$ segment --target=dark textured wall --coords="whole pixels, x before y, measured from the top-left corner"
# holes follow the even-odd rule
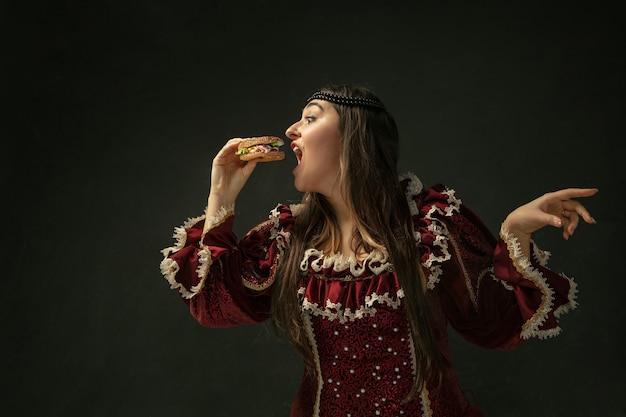
[[[582,226],[566,243],[555,229],[539,231],[535,240],[553,254],[551,266],[578,280],[580,307],[562,318],[563,334],[547,341],[532,340],[514,352],[479,350],[451,334],[453,358],[463,385],[483,408],[486,417],[523,416],[626,416],[625,356],[620,343],[625,325],[623,260],[625,175],[618,145],[624,141],[624,62],[622,18],[616,7],[603,3],[557,6],[549,2],[430,2],[410,7],[399,1],[216,1],[141,1],[129,2],[4,2],[0,10],[4,22],[3,95],[5,107],[0,162],[3,207],[0,372],[2,405],[16,416],[286,416],[302,370],[298,359],[288,344],[276,340],[268,325],[218,330],[201,328],[159,273],[160,249],[173,243],[172,228],[205,208],[212,157],[229,137],[284,133],[311,92],[326,82],[362,83],[373,87],[396,117],[402,136],[402,171],[413,171],[428,185],[443,181],[496,232],[507,211],[547,191],[570,186],[598,186],[600,193],[586,203],[599,224]],[[243,233],[277,203],[296,200],[291,180],[292,156],[284,162],[259,166],[238,202],[238,233]]]

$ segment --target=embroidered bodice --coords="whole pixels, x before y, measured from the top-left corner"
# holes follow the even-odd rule
[[[305,251],[300,267],[303,277],[298,292],[309,342],[313,349],[316,373],[305,375],[292,407],[292,416],[480,416],[479,410],[471,406],[462,394],[453,370],[445,374],[441,385],[428,382],[417,398],[406,404],[402,402],[412,386],[416,368],[415,354],[403,305],[404,294],[385,252],[375,251],[361,261],[311,248]],[[428,293],[438,319],[431,324],[441,350],[448,355],[447,326],[451,325],[467,340],[488,348],[512,349],[530,337],[544,338],[558,334],[557,316],[575,306],[575,285],[572,280],[547,269],[548,254],[534,247],[534,259],[525,259],[514,238],[502,229],[499,240],[492,236],[480,220],[455,196],[455,191],[440,185],[424,189],[417,178],[410,174],[401,177],[415,227],[414,234],[427,280]],[[192,218],[175,231],[176,245],[163,250],[162,272],[188,305],[191,313],[202,324],[211,328],[261,322],[269,317],[272,287],[276,265],[289,247],[290,235],[300,206],[278,205],[269,216],[240,239],[233,234],[234,207],[224,207],[212,219]],[[208,232],[202,233],[205,222],[209,222]]]

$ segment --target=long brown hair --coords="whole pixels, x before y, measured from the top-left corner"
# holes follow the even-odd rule
[[[354,253],[367,252],[381,248],[387,251],[404,293],[403,303],[408,319],[418,367],[413,388],[406,400],[414,398],[427,380],[438,380],[447,361],[439,349],[429,323],[429,302],[426,296],[426,284],[419,262],[419,256],[414,236],[410,211],[397,172],[399,137],[395,121],[387,111],[380,109],[331,103],[340,115],[339,129],[341,137],[341,174],[342,193],[355,219],[354,242],[358,243]],[[287,253],[278,266],[272,302],[272,315],[274,323],[286,332],[301,355],[309,372],[314,375],[313,353],[307,337],[297,293],[299,282],[302,277],[299,266],[307,248],[323,243],[338,250],[340,233],[336,218],[330,205],[322,194],[305,193],[291,237],[291,243]],[[322,90],[344,96],[376,98],[370,90],[362,87],[340,86],[330,86]]]

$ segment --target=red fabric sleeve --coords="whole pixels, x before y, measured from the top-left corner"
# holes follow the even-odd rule
[[[191,314],[201,324],[208,327],[228,327],[237,325],[258,323],[268,318],[270,309],[271,291],[277,258],[284,252],[289,239],[289,232],[294,219],[288,206],[280,205],[270,213],[267,220],[259,224],[239,240],[233,233],[234,212],[233,207],[222,208],[218,214],[208,220],[211,224],[206,233],[202,234],[206,220],[203,216],[188,220],[183,226],[175,229],[176,245],[162,250],[164,258],[161,264],[161,270],[173,289],[177,289],[183,299],[189,306]]]
[[[428,288],[440,299],[440,303],[451,326],[470,342],[488,348],[512,349],[530,337],[544,338],[558,334],[560,330],[556,319],[558,315],[575,306],[575,283],[568,278],[557,274],[545,267],[548,254],[535,249],[538,256],[531,261],[523,256],[513,237],[503,231],[500,241],[492,235],[480,219],[455,196],[453,190],[438,185],[412,196],[415,203],[414,221],[421,257],[428,281]]]

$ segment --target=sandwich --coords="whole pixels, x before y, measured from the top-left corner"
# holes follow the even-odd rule
[[[254,159],[259,159],[260,162],[282,160],[285,156],[284,152],[280,151],[279,147],[283,145],[284,141],[280,138],[275,136],[261,136],[259,137],[246,138],[240,142],[236,154],[241,160],[248,161]]]

